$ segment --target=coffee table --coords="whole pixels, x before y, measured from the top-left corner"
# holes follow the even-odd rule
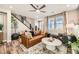
[[[57,48],[55,47],[58,46],[62,45],[62,42],[60,40],[56,39],[55,39],[51,41],[48,40],[52,39],[54,38],[46,38],[48,37],[42,39],[42,43],[44,43],[45,44],[47,49],[53,51]]]

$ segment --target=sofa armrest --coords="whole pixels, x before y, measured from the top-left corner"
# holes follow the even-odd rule
[[[21,35],[22,44],[26,47],[28,48],[29,46],[29,40],[25,35]]]

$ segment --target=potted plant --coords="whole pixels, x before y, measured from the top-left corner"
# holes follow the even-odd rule
[[[17,26],[17,22],[15,18],[13,17],[11,18],[12,28],[16,29],[15,30],[15,34],[16,32]]]
[[[2,31],[3,27],[2,23],[1,25],[0,23],[0,31]]]
[[[73,50],[78,54],[79,54],[79,40],[75,41],[77,42],[71,43],[71,45]]]

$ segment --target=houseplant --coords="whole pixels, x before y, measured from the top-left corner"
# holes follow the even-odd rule
[[[3,26],[4,25],[0,24],[0,31],[2,31]]]
[[[78,55],[79,53],[79,40],[75,41],[77,42],[71,43],[72,50],[73,49]]]
[[[17,27],[17,22],[15,18],[13,17],[11,17],[12,29],[14,29],[16,34],[16,28],[17,30],[18,25]]]

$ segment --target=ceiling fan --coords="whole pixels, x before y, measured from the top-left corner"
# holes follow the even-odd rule
[[[29,5],[31,6],[36,10],[28,10],[31,12],[38,12],[36,13],[40,12],[45,13],[47,11],[43,11],[40,9],[44,9],[42,8],[46,7],[46,5],[42,5],[41,7],[39,5],[35,5],[31,4]]]

